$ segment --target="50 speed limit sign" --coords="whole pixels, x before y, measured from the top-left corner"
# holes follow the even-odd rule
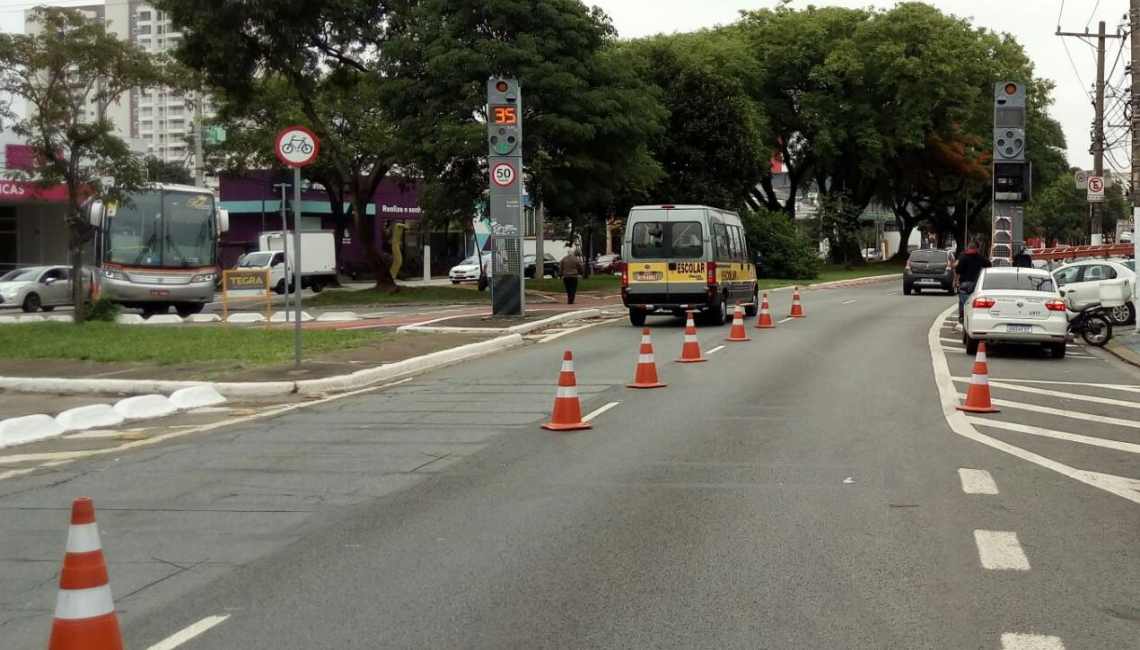
[[[509,187],[515,182],[516,172],[513,166],[508,163],[498,163],[492,168],[491,175],[493,182],[500,187]]]

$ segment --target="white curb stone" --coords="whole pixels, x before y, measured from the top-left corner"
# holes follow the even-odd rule
[[[361,320],[361,317],[355,312],[327,312],[319,315],[316,319],[319,322],[345,322]]]
[[[0,421],[0,448],[39,441],[60,436],[64,433],[63,427],[50,416],[44,413],[8,419]]]
[[[228,401],[212,386],[197,386],[184,388],[174,392],[170,397],[170,401],[179,409],[186,410],[219,405]]]
[[[209,314],[194,314],[186,318],[184,322],[195,323],[216,323],[222,321],[221,316],[215,313],[211,313]]]
[[[294,322],[295,312],[291,311],[287,312],[278,311],[271,315],[270,322],[277,323],[290,322]],[[301,322],[308,322],[314,320],[313,316],[306,312],[302,311],[301,316]]]
[[[95,428],[116,427],[124,422],[124,417],[109,404],[96,404],[67,410],[56,416],[55,421],[66,431],[76,431]]]
[[[120,314],[115,319],[115,323],[133,325],[142,324],[146,322],[141,315],[135,314]]]
[[[183,324],[183,319],[175,314],[157,314],[144,321],[145,323],[151,325],[164,325]]]
[[[240,313],[230,314],[227,319],[227,322],[232,323],[263,323],[267,321],[264,315],[260,313],[248,312],[250,313]]]
[[[45,316],[39,315],[27,314],[25,315],[20,315],[15,317],[17,323],[35,323],[44,322],[47,320]]]
[[[135,420],[162,417],[175,413],[179,410],[168,398],[162,395],[140,395],[121,400],[114,405],[114,410],[120,414],[126,420]]]
[[[49,322],[69,323],[74,321],[73,316],[69,316],[60,314],[58,315],[54,315],[46,316],[45,320]]]

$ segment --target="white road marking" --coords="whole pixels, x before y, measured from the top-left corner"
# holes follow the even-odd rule
[[[898,292],[892,292],[885,294],[888,296],[898,295]]]
[[[1065,647],[1059,637],[1028,634],[1010,633],[1004,633],[1001,638],[1002,644],[1002,650],[1065,650]]]
[[[941,337],[939,340],[942,342],[945,342],[957,344],[963,344],[960,338]]]
[[[1103,416],[1076,411],[1068,411],[1039,405],[1018,403],[1006,400],[992,399],[993,405],[1008,408],[1031,411],[1035,413],[1053,415],[1099,423],[1140,429],[1140,421]],[[958,397],[964,400],[965,394],[959,393]]]
[[[789,317],[782,320],[778,321],[778,324],[781,324],[795,319],[793,317]]]
[[[1140,393],[1140,386],[1132,385],[1095,383],[1047,380],[1023,379],[1004,378],[1000,381],[1006,382],[1051,385],[1059,385],[1091,387],[1116,390],[1136,393]]]
[[[957,410],[959,400],[945,355],[941,353],[938,338],[941,320],[951,314],[956,307],[949,307],[931,327],[928,333],[928,346],[931,352],[933,369],[941,400],[945,419],[954,432],[964,437],[1015,456],[1078,481],[1116,495],[1140,505],[1140,481],[1128,478],[1081,470],[1028,451],[979,432],[969,421],[964,412]],[[1031,407],[1039,412],[1045,412],[1041,407]]]
[[[1126,452],[1140,454],[1140,445],[1119,441],[1053,430],[1035,426],[973,417],[967,417],[971,423],[1015,432],[1063,440]]]
[[[724,349],[727,346],[721,345],[720,345],[706,352],[706,355],[710,355],[720,351]]]
[[[1009,570],[1028,571],[1030,567],[1029,562],[1019,542],[1016,532],[975,530],[974,535],[981,562],[984,568],[991,570]]]
[[[988,471],[963,468],[958,469],[963,491],[968,494],[980,494],[993,495],[1000,494],[997,486],[991,475]]]
[[[591,412],[581,419],[585,422],[589,422],[598,416],[617,406],[621,402],[615,401],[616,402],[611,402]]]
[[[1128,408],[1140,409],[1140,402],[1135,402],[1075,393],[1030,387],[1005,382],[999,379],[990,379],[990,386],[999,386],[1004,389],[1044,396],[1055,397]],[[969,382],[969,378],[955,378],[956,381]]]
[[[214,616],[208,617],[189,626],[169,637],[150,647],[149,650],[172,650],[227,620],[231,616],[227,614],[222,616]]]
[[[853,299],[854,300],[849,300],[842,303],[842,305],[846,305],[851,304],[858,301]]]

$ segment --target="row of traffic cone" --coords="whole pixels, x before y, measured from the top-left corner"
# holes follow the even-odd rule
[[[556,431],[589,430],[593,426],[582,420],[581,407],[573,365],[572,352],[567,350],[564,354],[551,421],[541,425],[545,429]],[[649,389],[667,387],[659,378],[649,328],[643,328],[635,379],[627,387],[638,389]],[[696,331],[694,311],[688,311],[687,315],[682,354],[677,363],[697,363],[708,361],[701,351]],[[728,341],[739,342],[752,340],[747,336],[741,304],[736,303],[733,322]],[[771,318],[767,295],[765,291],[760,311],[760,319],[756,327],[760,329],[774,328]],[[803,318],[804,314],[798,287],[795,287],[791,317]]]

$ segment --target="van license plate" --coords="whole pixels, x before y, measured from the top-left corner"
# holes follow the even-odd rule
[[[1028,325],[1007,325],[1007,332],[1012,333],[1032,333],[1032,326]]]
[[[658,272],[635,272],[634,277],[634,281],[643,281],[647,282],[652,281],[660,281],[662,278],[662,273]]]

